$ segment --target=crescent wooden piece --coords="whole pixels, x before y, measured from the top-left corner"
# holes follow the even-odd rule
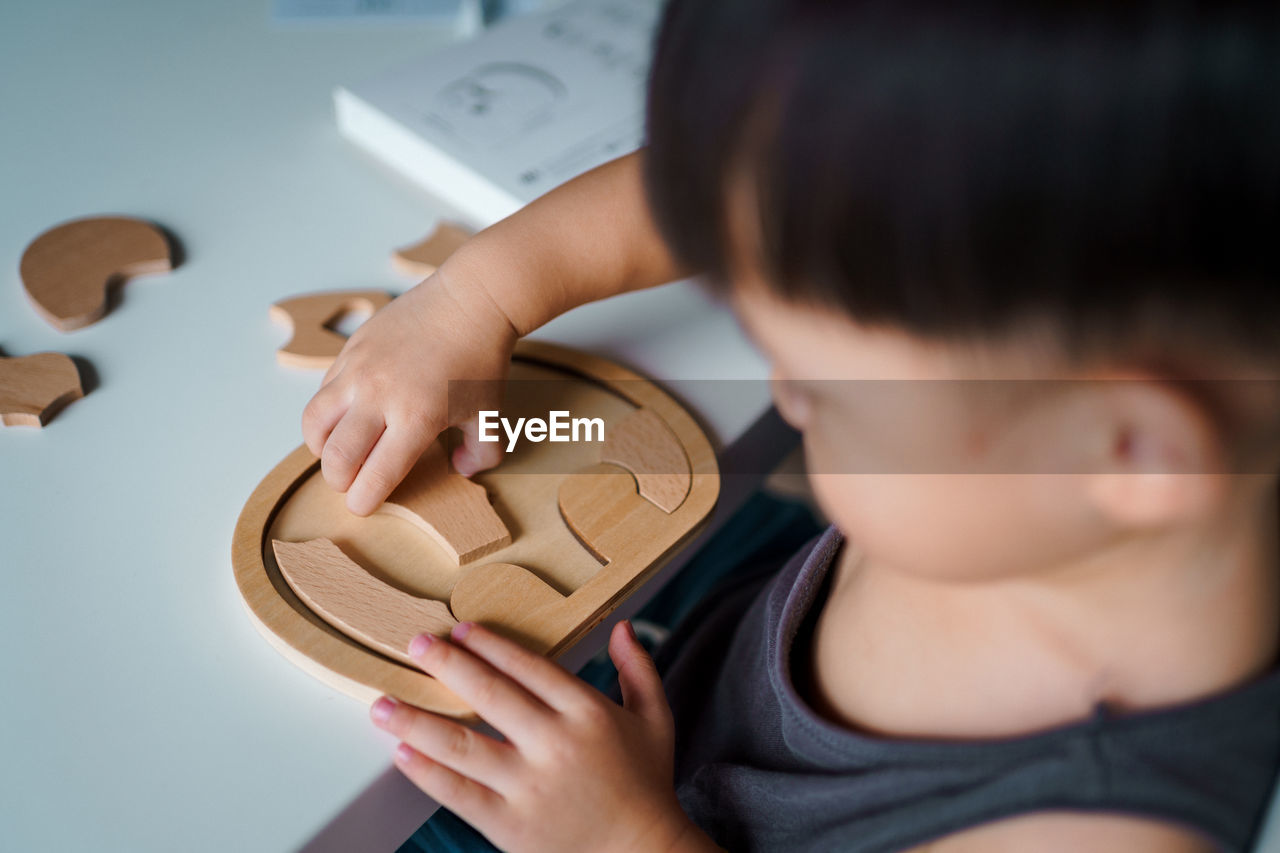
[[[609,430],[602,445],[601,461],[617,465],[630,471],[635,477],[639,494],[669,514],[675,511],[685,499],[691,486],[691,472],[688,459],[678,439],[660,416],[650,409],[640,408]]]
[[[636,492],[631,474],[617,467],[602,463],[565,476],[558,491],[558,503],[562,519],[577,539],[604,565],[618,558],[622,552],[634,549],[634,540],[638,532],[661,530],[665,522],[665,512],[650,502],[636,499]]]
[[[473,235],[470,231],[456,224],[441,221],[431,234],[418,243],[395,251],[392,257],[395,266],[406,274],[422,278],[430,275],[463,243]]]
[[[435,441],[379,510],[410,522],[422,530],[446,551],[458,565],[464,565],[509,545],[512,541],[509,531],[490,503],[484,487],[453,471],[442,441]]]
[[[106,313],[108,290],[126,279],[145,274],[170,271],[173,264],[170,244],[163,231],[149,222],[127,217],[93,217],[63,223],[41,234],[27,247],[20,261],[20,274],[26,293],[41,316],[60,331],[67,332],[95,323]]]
[[[19,425],[41,427],[66,404],[83,396],[83,390],[79,373],[73,360],[69,356],[59,353],[47,352],[21,357],[0,358],[0,422],[7,426]]]
[[[387,305],[393,299],[387,292],[378,290],[350,290],[314,293],[298,296],[273,304],[269,311],[272,321],[292,328],[292,335],[289,341],[277,351],[277,362],[286,366],[309,369],[325,369],[331,364],[345,345],[347,337],[329,327],[348,313],[366,313],[371,315]]]
[[[378,580],[349,558],[330,540],[324,538],[295,543],[273,540],[272,544],[279,568],[291,588],[310,609],[332,626],[348,636],[388,656],[414,667],[415,663],[407,654],[407,646],[414,636],[426,632],[445,637],[457,622],[444,602],[409,595]]]

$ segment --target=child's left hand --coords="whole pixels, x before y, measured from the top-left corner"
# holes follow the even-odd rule
[[[684,814],[673,792],[673,729],[671,713],[652,660],[625,622],[614,627],[608,649],[618,671],[624,702],[622,707],[548,660],[472,622],[455,626],[451,642],[421,634],[409,651],[423,669],[461,697],[506,738],[505,743],[447,719],[383,697],[370,710],[375,723],[403,741],[396,751],[396,764],[423,791],[468,822],[500,848],[520,851],[717,849]]]

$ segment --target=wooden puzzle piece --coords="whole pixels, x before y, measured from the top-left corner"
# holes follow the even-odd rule
[[[67,332],[89,325],[101,319],[107,309],[108,290],[133,276],[171,271],[173,262],[170,244],[163,231],[151,223],[129,217],[94,217],[63,223],[41,234],[27,247],[20,261],[20,276],[27,294],[40,315],[60,331]]]
[[[463,243],[472,236],[470,231],[454,223],[440,222],[431,234],[418,243],[398,250],[393,255],[393,262],[404,274],[424,278],[432,274]]]
[[[427,450],[379,510],[410,522],[427,534],[445,550],[458,565],[464,565],[509,545],[512,541],[510,533],[491,505],[484,487],[455,472],[451,467],[443,441],[437,440]]]
[[[377,290],[350,290],[313,293],[290,298],[272,305],[269,313],[273,321],[291,328],[292,335],[289,341],[277,351],[277,361],[283,365],[300,368],[319,369],[327,368],[332,363],[346,343],[347,337],[329,327],[348,313],[361,312],[371,315],[387,305],[393,299],[389,293]]]
[[[617,465],[630,471],[635,477],[638,493],[667,513],[673,513],[684,500],[691,486],[691,471],[688,459],[678,439],[659,415],[649,409],[640,408],[609,429],[601,448],[601,461]]]
[[[406,650],[414,635],[427,632],[445,637],[457,622],[444,602],[409,595],[378,580],[349,558],[330,540],[321,538],[295,543],[273,540],[272,545],[280,571],[291,588],[306,605],[326,622],[344,634],[390,657],[416,667]]]
[[[603,566],[637,549],[636,538],[645,536],[645,531],[660,531],[666,523],[666,513],[649,501],[637,499],[634,479],[630,473],[605,462],[564,477],[558,491],[558,501],[561,517],[579,541]]]
[[[566,598],[527,569],[509,563],[490,563],[468,570],[456,583],[450,597],[450,606],[454,616],[460,621],[473,621],[483,624],[540,654],[545,654],[564,638],[564,621],[573,615],[566,612]]]
[[[0,357],[0,422],[7,426],[19,425],[41,427],[66,404],[83,396],[83,390],[79,373],[73,360],[69,356],[59,353],[47,352],[21,357]]]

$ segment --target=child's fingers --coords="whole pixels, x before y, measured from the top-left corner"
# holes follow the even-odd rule
[[[410,644],[410,654],[423,669],[464,700],[483,718],[518,747],[542,736],[553,722],[551,709],[517,683],[462,647],[428,634],[421,634]]]
[[[408,744],[421,754],[495,791],[502,792],[504,782],[512,779],[516,755],[515,748],[450,720],[384,697],[371,706],[371,716],[375,723]]]
[[[651,656],[637,640],[629,622],[624,620],[615,625],[610,637],[609,654],[617,669],[625,709],[638,713],[664,735],[670,732],[671,724],[671,713],[661,680]]]
[[[305,406],[302,416],[302,431],[305,444],[317,458],[321,457],[324,446],[329,436],[348,409],[348,404],[342,397],[340,392],[334,385],[327,385],[319,390]]]
[[[582,682],[545,657],[535,654],[522,646],[475,623],[464,623],[454,628],[453,639],[481,659],[520,685],[547,705],[559,711],[570,710],[594,694],[586,689]]]
[[[503,806],[505,802],[499,794],[474,781],[423,755],[407,744],[399,744],[394,755],[397,767],[419,788],[439,803],[469,823],[482,826],[492,824],[495,815]]]
[[[340,492],[345,492],[353,482],[359,469],[386,427],[381,415],[377,410],[350,408],[332,431],[324,445],[321,457],[323,476],[330,487]]]
[[[462,444],[454,450],[452,458],[453,468],[462,475],[469,477],[478,472],[495,467],[502,461],[503,453],[501,442],[479,442],[478,420],[472,418],[460,425],[464,439]]]
[[[382,434],[368,455],[347,492],[346,504],[349,511],[360,516],[368,516],[385,500],[408,473],[434,435],[425,437],[420,433],[400,427],[389,427]]]
[[[326,386],[342,371],[345,361],[344,357],[346,348],[344,344],[343,349],[326,370],[322,378],[320,385],[322,389]]]

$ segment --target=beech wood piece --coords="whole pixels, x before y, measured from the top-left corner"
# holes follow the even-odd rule
[[[291,339],[277,351],[277,361],[285,366],[308,369],[324,369],[331,365],[347,341],[346,336],[330,327],[344,316],[351,313],[366,313],[370,316],[388,304],[392,298],[387,292],[378,290],[348,290],[304,294],[275,303],[269,310],[272,321],[292,329]]]
[[[83,396],[81,378],[74,362],[69,356],[59,353],[48,352],[20,357],[0,357],[0,422],[7,426],[16,425],[42,427],[66,404]]]
[[[332,542],[325,538],[296,543],[273,540],[272,545],[281,573],[294,591],[309,607],[329,624],[365,645],[411,666],[415,665],[406,650],[411,639],[424,631],[445,637],[457,622],[444,602],[412,596],[378,580],[348,557]]]
[[[402,482],[378,510],[409,521],[429,536],[447,552],[456,564],[464,565],[511,544],[511,535],[490,503],[485,488],[452,470],[443,441],[438,440],[431,445]]]
[[[507,563],[488,563],[468,570],[455,584],[450,601],[451,610],[458,621],[472,621],[488,625],[508,637],[539,653],[545,653],[555,647],[561,639],[556,630],[556,613],[566,606],[567,598],[523,567]]]
[[[26,293],[39,314],[59,331],[68,332],[94,323],[106,314],[109,290],[129,278],[172,270],[173,263],[170,244],[163,231],[152,223],[130,217],[92,217],[63,223],[39,235],[26,249],[20,261],[20,274]]]
[[[638,500],[631,473],[608,464],[603,463],[565,477],[560,486],[558,497],[559,510],[565,523],[579,541],[603,564],[610,563],[632,550],[632,530],[661,528],[665,511],[646,500]]]
[[[677,438],[659,416],[649,409],[638,409],[607,433],[602,446],[601,460],[627,469],[634,475],[639,494],[666,512],[671,513],[683,502],[689,490],[691,477],[688,460]]]
[[[424,278],[434,273],[447,257],[472,236],[472,232],[457,224],[441,221],[427,237],[415,244],[395,251],[392,257],[394,265],[407,275]]]
[[[385,512],[359,518],[346,510],[343,496],[325,485],[317,459],[302,445],[268,474],[247,501],[236,528],[232,553],[237,583],[251,618],[270,642],[291,661],[327,683],[366,702],[383,694],[447,716],[472,719],[475,715],[462,700],[425,673],[342,632],[313,610],[284,579],[272,543],[327,539],[378,582],[418,598],[447,602],[454,618],[477,621],[550,657],[558,655],[595,626],[699,532],[714,506],[720,485],[713,448],[693,418],[658,386],[605,359],[547,344],[525,341],[517,345],[501,410],[506,417],[545,416],[549,410],[568,410],[576,416],[603,418],[606,436],[639,410],[651,410],[676,438],[689,464],[690,484],[684,500],[669,514],[639,493],[632,472],[600,461],[599,443],[521,442],[498,467],[471,478],[486,490],[512,538],[510,543],[464,567],[415,527]]]

